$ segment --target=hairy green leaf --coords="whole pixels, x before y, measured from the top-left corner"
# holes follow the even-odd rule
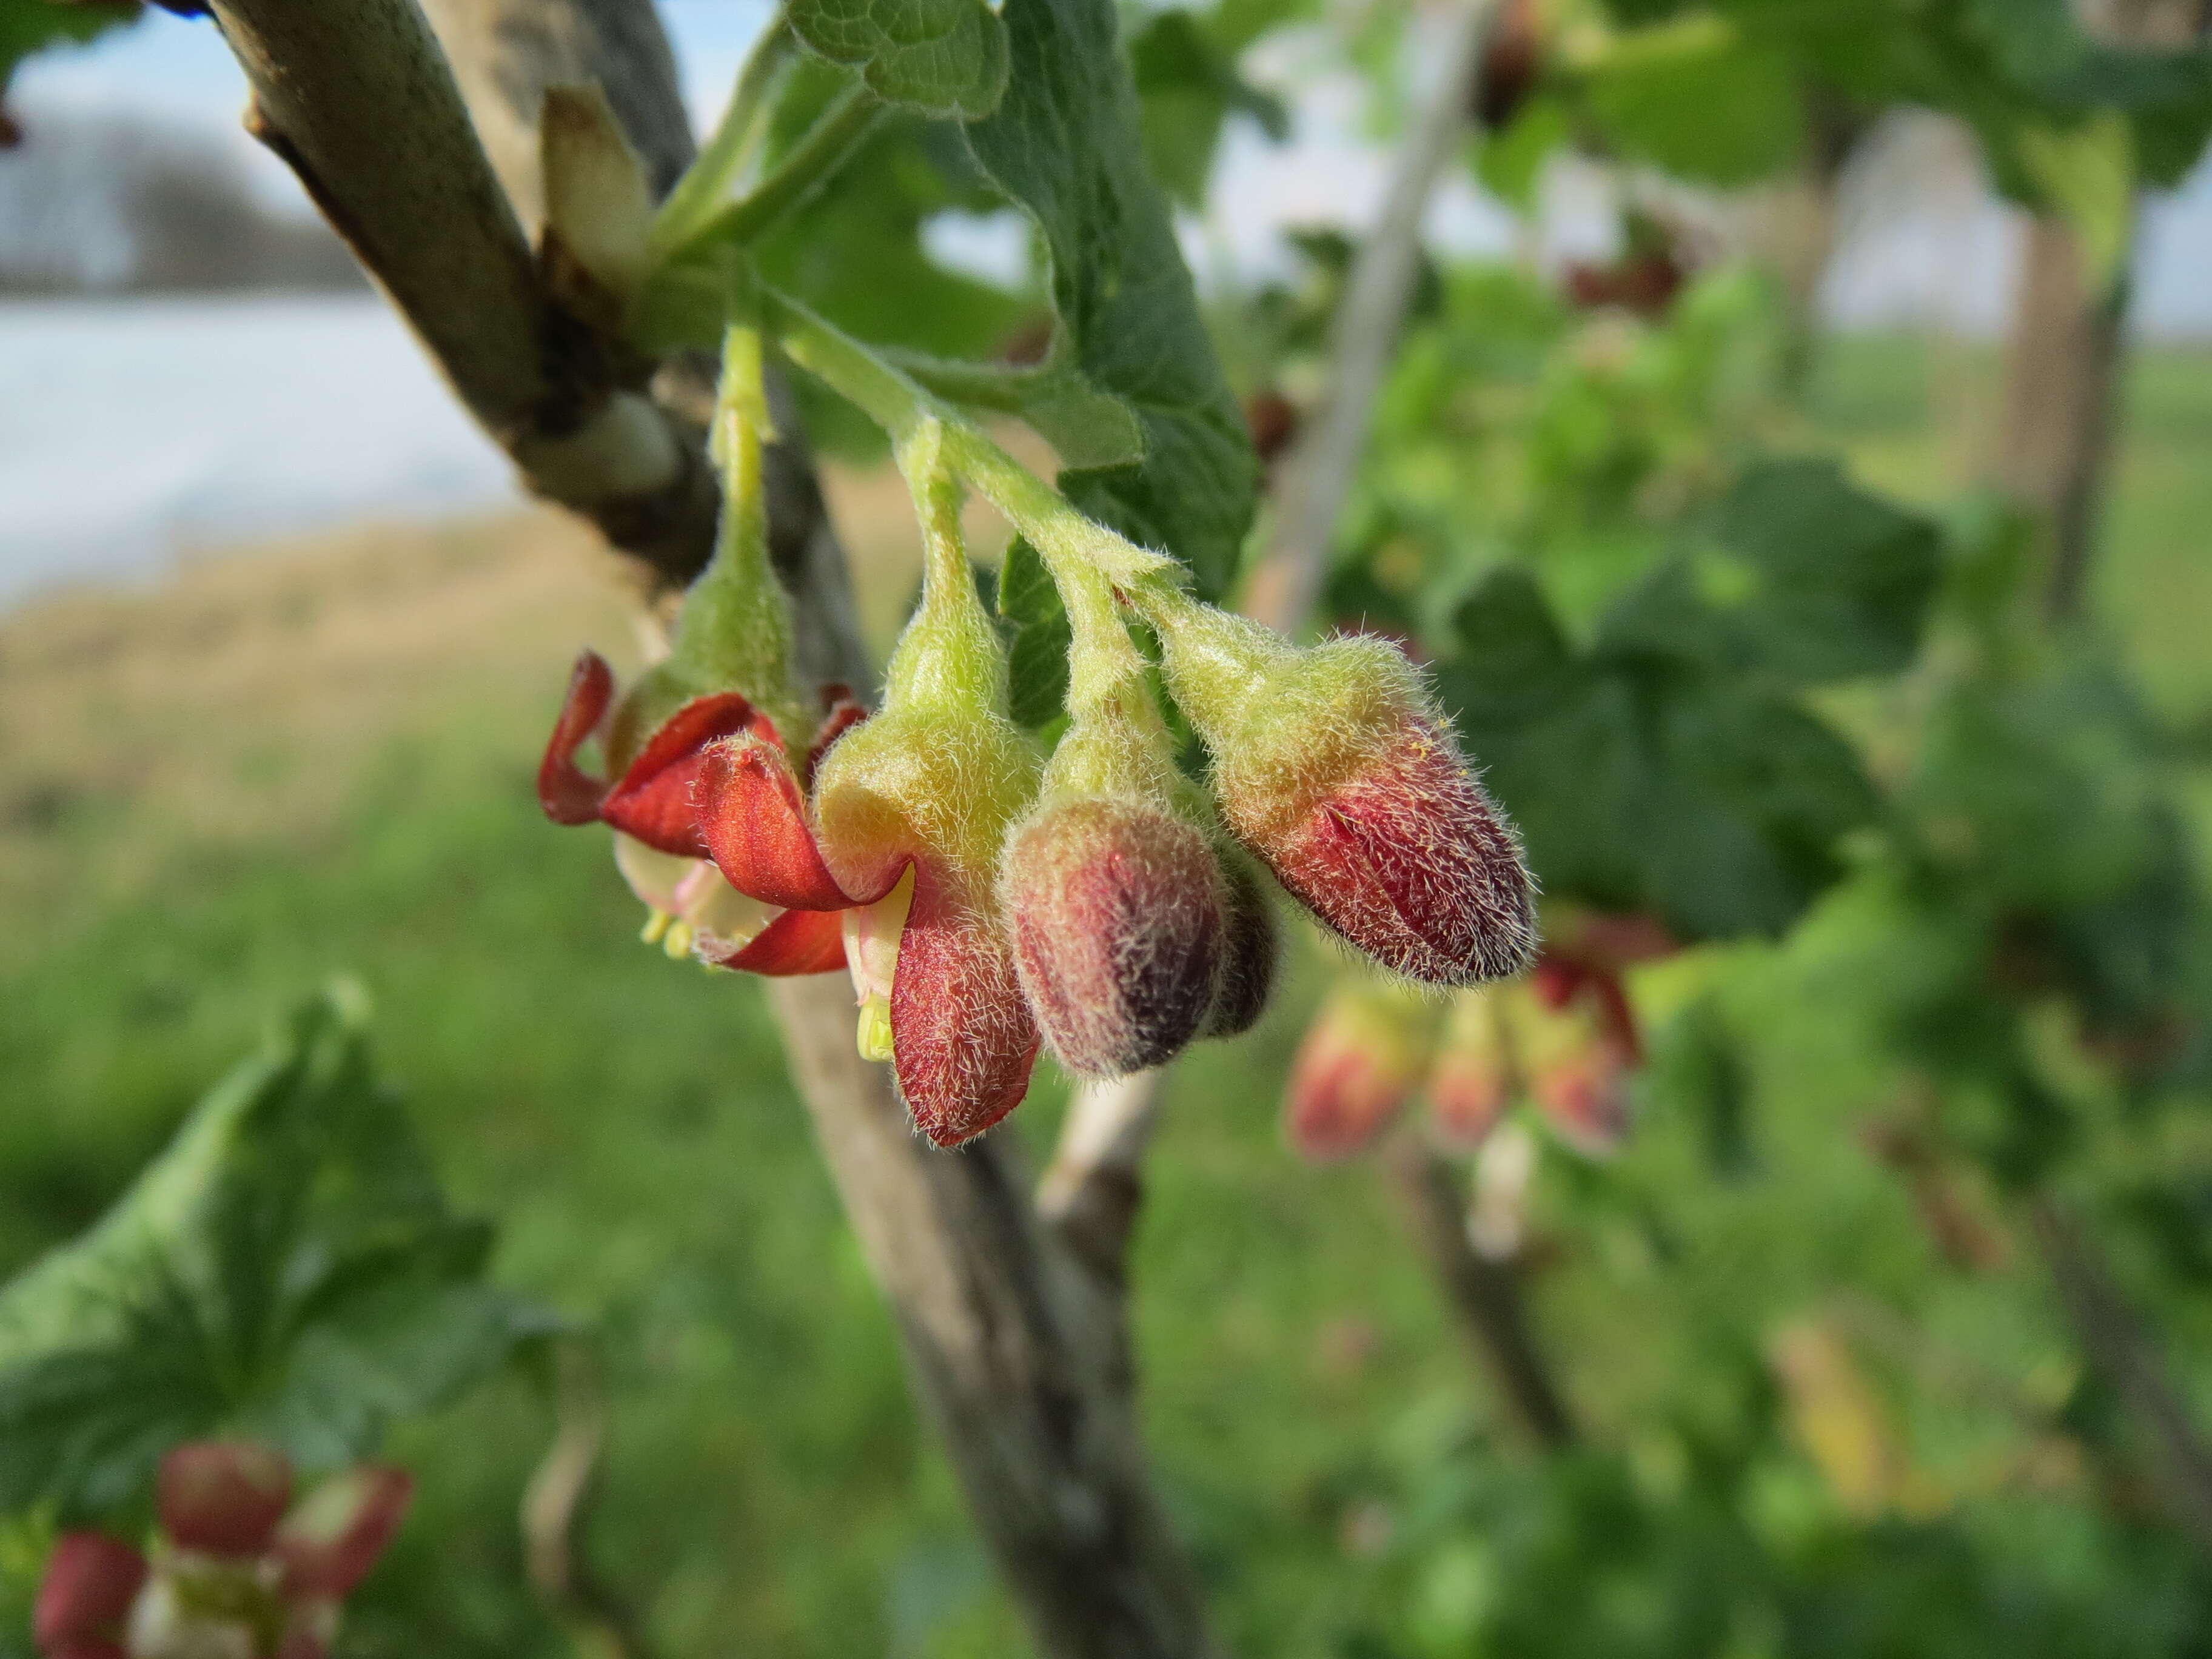
[[[36,1262],[0,1291],[0,1511],[48,1500],[69,1516],[111,1514],[142,1498],[159,1455],[177,1440],[226,1429],[253,1434],[284,1449],[306,1467],[326,1466],[370,1452],[390,1421],[431,1408],[502,1362],[523,1337],[550,1328],[544,1316],[483,1280],[487,1231],[451,1215],[395,1097],[374,1079],[357,995],[335,992],[298,1008],[264,1048],[207,1096],[163,1153],[88,1234]]]
[[[1144,434],[1142,461],[1063,469],[1060,488],[1077,506],[1146,545],[1169,551],[1191,567],[1202,592],[1218,594],[1229,582],[1254,510],[1258,471],[1239,412],[1220,373],[1175,236],[1166,199],[1145,164],[1137,95],[1117,46],[1111,0],[1008,0],[1004,14],[1012,48],[1012,79],[997,110],[965,130],[981,167],[1038,225],[1051,259],[1051,294],[1061,334],[1054,359],[1130,408]]]
[[[982,0],[790,0],[784,13],[805,46],[827,59],[857,71],[875,96],[933,116],[973,118],[987,114],[997,105],[1007,85],[1008,53],[1006,27]]]

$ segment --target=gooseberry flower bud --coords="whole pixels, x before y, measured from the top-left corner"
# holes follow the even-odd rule
[[[256,1556],[266,1547],[290,1500],[293,1474],[288,1459],[274,1449],[249,1442],[208,1441],[179,1444],[162,1458],[156,1478],[156,1511],[162,1532],[179,1547],[218,1557]]]
[[[1455,988],[1508,975],[1526,963],[1535,941],[1530,884],[1513,833],[1469,771],[1413,665],[1395,647],[1370,637],[1340,637],[1302,651],[1254,623],[1156,591],[1142,599],[1163,639],[1169,688],[1212,751],[1213,784],[1227,825],[1322,922],[1385,967],[1409,978]]]
[[[1430,1054],[1431,1012],[1418,996],[1388,981],[1346,980],[1332,991],[1301,1045],[1292,1066],[1285,1098],[1285,1131],[1296,1151],[1317,1163],[1342,1160],[1370,1148],[1393,1121],[1418,1084]]]
[[[1046,1039],[1064,1065],[1079,1074],[1108,1079],[1163,1064],[1195,1036],[1214,1007],[1224,955],[1226,882],[1201,830],[1156,803],[1123,797],[1049,796],[1009,837],[1003,859],[1000,900],[1011,927],[1020,978]]]
[[[1431,1130],[1438,1145],[1449,1151],[1471,1153],[1481,1147],[1511,1106],[1518,1089],[1511,1027],[1514,988],[1510,986],[1466,990],[1455,996],[1447,1019],[1444,1036],[1425,1085]]]
[[[340,1599],[349,1595],[368,1573],[394,1536],[413,1495],[413,1479],[404,1469],[386,1465],[357,1465],[323,1481],[283,1518],[275,1534],[273,1547],[284,1568],[283,1584],[287,1597]]]
[[[1241,851],[1217,848],[1227,889],[1222,968],[1213,1004],[1200,1036],[1212,1038],[1232,1037],[1249,1030],[1263,1013],[1273,988],[1279,947],[1273,909],[1254,871]]]
[[[99,1532],[76,1531],[62,1534],[50,1556],[33,1608],[33,1630],[34,1643],[46,1659],[125,1659],[124,1641],[131,1609],[147,1578],[149,1563],[137,1548]]]

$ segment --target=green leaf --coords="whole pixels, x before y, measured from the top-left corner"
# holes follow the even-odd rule
[[[1834,463],[1820,459],[1768,462],[1748,471],[1721,506],[1715,531],[1720,541],[1747,563],[1752,584],[1734,611],[1753,659],[1788,678],[1806,685],[1900,670],[1911,662],[1942,575],[1938,526],[1853,486]]]
[[[1201,592],[1217,595],[1229,583],[1253,515],[1259,471],[1239,412],[1219,371],[1175,236],[1165,198],[1145,164],[1137,95],[1117,46],[1112,0],[1008,0],[1003,14],[1012,47],[1012,78],[996,111],[965,128],[969,146],[981,168],[1038,226],[1051,258],[1051,294],[1061,334],[1054,356],[1097,391],[1124,401],[1144,434],[1141,462],[1064,468],[1060,487],[1076,506],[1146,545],[1172,553],[1192,568]]]
[[[986,115],[998,104],[1007,86],[1009,58],[1006,27],[982,0],[790,0],[784,12],[805,45],[824,58],[857,71],[871,91],[883,100],[934,116],[971,118]]]
[[[1727,187],[1750,184],[1786,168],[1802,146],[1803,124],[1799,88],[1786,58],[1771,47],[1747,39],[1725,19],[1707,12],[1617,37],[1587,73],[1585,92],[1589,108],[1607,138],[1623,153],[1686,179]]]
[[[1017,538],[1009,547],[1000,574],[997,592],[998,610],[1010,629],[1009,653],[1012,714],[1018,723],[1033,730],[1048,725],[1062,712],[1068,685],[1068,653],[1072,642],[1071,628],[1057,590],[1038,554],[1026,539]]]
[[[136,21],[143,10],[134,0],[122,0],[118,3],[58,4],[53,0],[0,0],[0,92],[3,92],[14,70],[34,52],[52,46],[87,42],[107,30]]]
[[[430,1409],[501,1363],[525,1336],[550,1328],[546,1317],[483,1280],[487,1230],[451,1216],[398,1101],[373,1077],[359,994],[336,991],[298,1008],[264,1048],[204,1099],[166,1151],[88,1235],[40,1260],[0,1291],[0,1511],[50,1500],[67,1516],[110,1515],[142,1499],[159,1455],[179,1440],[228,1428],[261,1436],[313,1468],[368,1454],[392,1420]]]

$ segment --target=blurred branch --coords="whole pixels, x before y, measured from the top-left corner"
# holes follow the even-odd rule
[[[446,58],[413,0],[367,0],[349,5],[297,5],[281,0],[216,0],[213,10],[253,90],[249,127],[286,162],[423,341],[472,415],[512,457],[533,490],[590,516],[617,545],[679,581],[702,565],[712,544],[716,497],[711,473],[692,434],[644,394],[642,366],[559,308],[539,277],[531,248],[477,138]]]
[[[412,0],[309,7],[273,0],[217,0],[217,16],[255,88],[255,127],[289,161],[439,360],[467,406],[515,458],[535,489],[587,512],[617,545],[678,582],[703,562],[719,503],[699,441],[710,384],[694,364],[635,364],[556,307],[541,283],[512,200],[533,215],[540,192],[532,136],[547,85],[597,80],[664,186],[692,153],[672,64],[649,0],[434,0],[447,39],[463,64],[457,81]],[[1039,1224],[1010,1137],[948,1155],[916,1138],[884,1069],[854,1053],[850,994],[841,980],[779,981],[772,994],[794,1072],[848,1212],[897,1322],[916,1395],[940,1431],[978,1520],[1048,1659],[1199,1659],[1213,1653],[1194,1581],[1170,1531],[1135,1431],[1118,1277],[1103,1280]],[[802,666],[819,680],[869,681],[843,563],[803,441],[775,451],[769,483],[772,546],[799,612]],[[586,1488],[597,1436],[586,1415],[574,1425],[532,1498],[547,1583],[574,1585],[563,1541]],[[461,99],[465,86],[494,143],[497,178]]]
[[[589,1349],[581,1341],[568,1340],[556,1348],[556,1431],[554,1441],[534,1473],[524,1497],[520,1516],[528,1574],[532,1586],[564,1621],[596,1638],[595,1647],[619,1659],[648,1659],[652,1652],[635,1607],[595,1575],[583,1551],[581,1537],[605,1440],[606,1407],[596,1364]]]
[[[1398,153],[1380,218],[1353,262],[1335,326],[1327,402],[1277,468],[1283,484],[1271,547],[1249,580],[1243,608],[1251,616],[1285,633],[1303,626],[1325,579],[1336,528],[1365,447],[1373,408],[1415,290],[1420,262],[1422,227],[1433,189],[1469,118],[1469,94],[1482,52],[1491,0],[1462,0],[1437,52],[1437,79]]]
[[[1547,1450],[1563,1450],[1575,1443],[1578,1434],[1566,1403],[1534,1339],[1515,1264],[1492,1260],[1474,1249],[1468,1236],[1466,1208],[1459,1172],[1415,1131],[1394,1133],[1382,1152],[1384,1166],[1402,1201],[1403,1214],[1416,1243],[1511,1410],[1532,1439]]]
[[[2095,1243],[2057,1199],[2044,1194],[2028,1206],[2028,1222],[2088,1359],[2109,1379],[2154,1443],[2158,1470],[2180,1518],[2208,1554],[2212,1554],[2212,1452],[2201,1438],[2187,1401],[2172,1382],[2146,1329],[2115,1280]]]
[[[1140,1166],[1158,1119],[1167,1075],[1164,1067],[1103,1082],[1085,1080],[1075,1091],[1051,1162],[1038,1188],[1038,1206],[1043,1220],[1061,1235],[1097,1279],[1118,1285],[1124,1282],[1127,1245],[1141,1197]]]

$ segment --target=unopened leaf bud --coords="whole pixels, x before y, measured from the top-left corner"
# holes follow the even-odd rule
[[[1417,1086],[1430,1054],[1431,1011],[1419,996],[1387,981],[1343,981],[1332,991],[1299,1048],[1291,1072],[1285,1103],[1285,1127],[1293,1147],[1305,1158],[1322,1162],[1342,1160],[1368,1149],[1381,1137]]]
[[[290,1502],[293,1474],[288,1459],[272,1449],[252,1442],[207,1441],[179,1444],[162,1458],[156,1477],[156,1511],[163,1533],[179,1547],[218,1556],[253,1556],[264,1551]]]
[[[1212,754],[1212,781],[1227,825],[1322,922],[1394,973],[1431,983],[1456,987],[1506,976],[1525,965],[1535,942],[1530,884],[1514,834],[1470,772],[1414,667],[1396,647],[1370,637],[1338,637],[1310,650],[1296,648],[1255,623],[1185,601],[1156,602],[1151,611],[1164,641],[1169,687]]]

